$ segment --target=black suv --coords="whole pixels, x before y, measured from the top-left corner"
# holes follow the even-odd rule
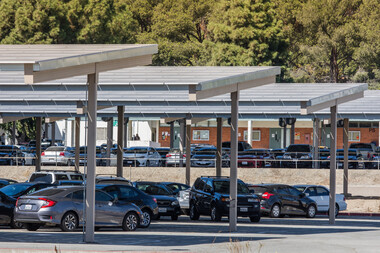
[[[197,220],[201,214],[206,215],[210,215],[213,221],[220,221],[223,216],[229,216],[229,202],[230,198],[229,194],[230,186],[230,179],[227,177],[206,177],[202,176],[196,180],[190,191],[190,218],[193,220]],[[238,180],[238,200],[237,204],[238,208],[237,212],[238,216],[249,217],[252,222],[260,222],[260,202],[257,196],[251,193],[243,181]]]
[[[309,218],[314,218],[316,214],[317,210],[317,205],[315,201],[309,198],[303,193],[299,191],[295,188],[291,186],[282,184],[259,184],[255,185],[248,185],[248,188],[260,197],[261,201],[261,209],[262,213],[268,214],[274,218],[284,217],[284,215],[305,215]]]

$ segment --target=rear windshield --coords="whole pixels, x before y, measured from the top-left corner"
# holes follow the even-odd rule
[[[350,148],[354,149],[367,150],[371,150],[372,152],[372,146],[369,144],[358,143],[356,144],[352,144],[351,143]]]
[[[260,195],[261,195],[269,190],[268,189],[268,188],[264,186],[250,186],[249,188],[254,190],[254,193]]]
[[[32,174],[32,175],[29,180],[29,182],[40,182],[51,183],[53,181],[52,176],[51,174],[47,174],[39,173],[37,174]]]
[[[38,196],[52,196],[60,193],[66,190],[64,189],[58,189],[52,188],[48,188],[46,189],[45,189],[29,194],[31,196],[35,195]]]
[[[64,151],[65,148],[64,147],[56,146],[53,146],[49,147],[45,150],[48,151],[60,151],[58,152]]]
[[[310,152],[310,146],[308,145],[292,145],[288,147],[287,152]]]
[[[214,181],[213,183],[215,192],[223,194],[229,194],[230,192],[230,182],[228,181]],[[237,193],[240,194],[248,194],[250,193],[249,190],[245,184],[241,182],[238,182]]]
[[[140,184],[142,185],[137,185],[136,188],[146,193],[146,194],[153,195],[172,195],[172,194],[167,188],[160,185]]]

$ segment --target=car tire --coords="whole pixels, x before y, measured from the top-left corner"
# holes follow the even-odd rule
[[[152,213],[148,210],[143,210],[142,213],[143,219],[140,223],[139,227],[144,228],[148,228],[150,225],[152,218]]]
[[[316,205],[309,205],[309,206],[306,211],[306,217],[309,218],[314,218],[316,214],[317,210],[315,206]]]
[[[130,212],[126,214],[123,220],[122,227],[123,230],[126,231],[135,231],[137,228],[139,224],[139,219],[136,213],[132,212]]]
[[[29,231],[37,231],[41,226],[41,224],[33,223],[24,223],[24,227]]]
[[[190,207],[189,215],[191,220],[199,220],[200,215],[198,211],[196,209],[195,205],[191,204]]]
[[[249,217],[251,222],[255,222],[256,223],[260,221],[261,217],[259,216],[251,216]]]
[[[177,215],[179,214],[175,214],[171,215],[171,220],[173,221],[177,221],[179,216]]]
[[[280,218],[281,216],[281,208],[279,204],[274,204],[271,209],[270,213],[270,217],[275,218]]]
[[[210,214],[211,218],[211,220],[217,222],[221,221],[222,217],[222,216],[215,205],[212,205]]]
[[[73,212],[68,212],[64,214],[61,220],[60,227],[63,232],[71,232],[75,230],[78,226],[78,216]]]

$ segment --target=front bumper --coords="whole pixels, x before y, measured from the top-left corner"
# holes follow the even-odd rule
[[[163,216],[182,215],[181,214],[181,209],[179,205],[175,206],[166,206],[158,207],[158,215]]]
[[[260,216],[260,203],[258,202],[254,202],[251,204],[239,204],[238,202],[237,211],[237,216],[242,217],[255,217]],[[219,210],[223,216],[228,216],[229,214],[229,204],[225,205],[221,205],[219,206]]]

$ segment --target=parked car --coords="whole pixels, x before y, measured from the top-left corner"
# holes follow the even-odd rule
[[[24,165],[28,166],[35,165],[36,155],[36,149],[33,147],[31,147],[25,150],[21,150],[22,157],[24,158]]]
[[[274,159],[273,155],[269,153],[269,150],[265,149],[251,149],[240,153],[238,156],[238,167],[246,167],[255,168],[270,167],[271,165],[271,159],[272,161]]]
[[[329,158],[330,156],[330,150],[325,148],[319,148],[319,167],[322,168],[329,168],[330,166]]]
[[[134,182],[134,186],[138,189],[155,198],[156,198],[158,206],[158,215],[154,219],[158,219],[162,216],[170,216],[172,220],[177,220],[179,215],[181,215],[181,212],[178,200],[176,198],[171,190],[163,184],[155,182]]]
[[[0,178],[0,188],[1,188],[10,184],[19,183],[15,180],[9,179]]]
[[[349,147],[349,149],[355,149],[359,151],[363,158],[363,159],[368,160],[372,157],[375,152],[376,154],[376,148],[375,144],[371,143],[351,143]]]
[[[8,196],[0,191],[0,225],[8,225],[12,227],[13,228],[21,228],[22,224],[15,222],[13,216],[14,218],[13,213],[16,201],[18,201],[16,199],[9,196]]]
[[[102,166],[106,165],[106,150],[100,146],[96,146],[96,166]],[[80,148],[79,161],[79,165],[83,166],[87,165],[87,146],[81,146]],[[74,165],[75,163],[75,149],[71,151],[73,155],[71,159],[70,160],[70,164]]]
[[[285,154],[286,150],[287,149],[272,149],[270,152],[272,155],[274,159],[272,162],[272,167],[277,168],[285,167],[283,165],[283,155]]]
[[[0,165],[24,165],[25,163],[25,161],[21,151],[20,148],[14,145],[0,145]]]
[[[162,147],[158,148],[156,148],[156,151],[160,154],[161,158],[160,162],[162,166],[166,164],[166,157],[169,152],[170,152],[170,148]]]
[[[239,141],[238,144],[238,152],[242,152],[247,150],[252,149],[252,146],[248,143],[244,141]],[[222,148],[231,149],[231,144],[228,140],[228,142],[223,142],[222,144]]]
[[[309,218],[314,218],[317,212],[317,205],[315,201],[309,198],[303,193],[291,186],[282,184],[253,184],[247,185],[249,189],[254,191],[255,194],[259,196],[260,200],[261,208],[261,212],[264,214],[268,214],[270,217],[275,218],[284,217],[284,215],[305,215]]]
[[[58,181],[63,180],[69,180],[82,181],[84,180],[84,176],[83,174],[79,172],[67,171],[56,171],[53,170],[49,171],[45,171],[33,172],[30,176],[28,182],[42,182],[46,183],[53,184]]]
[[[153,197],[141,191],[134,187],[129,185],[115,184],[98,184],[95,188],[105,191],[116,199],[116,197],[119,201],[130,202],[138,206],[142,211],[142,216],[143,218],[140,223],[140,226],[145,228],[149,227],[151,221],[154,217],[158,215],[158,209],[157,200]]]
[[[172,182],[160,182],[172,190],[173,194],[175,194],[176,197],[179,203],[181,210],[182,213],[184,214],[188,214],[189,208],[189,191],[191,187],[188,185],[180,183]]]
[[[0,193],[1,192],[10,197],[15,199],[15,200],[19,197],[23,195],[30,194],[36,191],[49,187],[53,186],[52,184],[39,182],[24,182],[22,183],[16,183],[5,186],[0,189]]]
[[[41,165],[61,165],[72,166],[73,164],[73,157],[75,157],[74,153],[70,152],[71,149],[69,147],[61,146],[51,146],[46,149],[46,150],[42,152],[41,157]]]
[[[283,163],[285,167],[294,168],[311,168],[312,166],[313,154],[313,149],[311,145],[305,144],[292,144],[290,145],[289,145],[283,157],[284,162]]]
[[[147,167],[157,167],[161,166],[161,157],[160,155],[154,148],[150,147],[132,147],[124,149],[123,160],[123,165],[125,166],[129,166],[140,167],[138,166]]]
[[[323,186],[317,185],[294,185],[295,188],[301,192],[305,193],[307,197],[308,197],[316,202],[318,212],[329,212],[329,193],[330,195],[329,189]],[[338,216],[339,212],[339,211],[343,211],[347,209],[347,203],[345,202],[345,198],[343,194],[336,194],[336,199],[335,216]]]
[[[193,220],[198,220],[200,215],[210,215],[213,221],[219,221],[223,218],[221,217],[229,215],[230,187],[230,179],[226,177],[198,177],[190,191],[190,218]],[[260,202],[257,196],[251,193],[244,182],[238,179],[237,190],[238,195],[237,208],[238,206],[237,214],[238,216],[249,217],[252,222],[260,222]]]
[[[178,195],[179,192],[190,188],[190,186],[185,184],[174,182],[161,182],[161,184],[165,185],[167,187],[176,195]]]
[[[348,152],[348,168],[351,169],[364,169],[365,167],[365,162],[362,155],[360,151],[356,149],[349,149]],[[339,168],[343,169],[344,161],[344,149],[337,149],[336,156],[337,165],[337,169]],[[328,160],[330,160],[330,156],[329,155]]]
[[[123,177],[113,176],[101,175],[97,175],[95,181],[96,179],[96,184],[111,184],[126,185],[131,186],[133,185],[131,181],[128,180]]]
[[[43,225],[59,225],[62,231],[73,231],[79,226],[83,224],[84,208],[84,186],[60,186],[58,187],[50,188],[20,197],[17,202],[14,212],[14,218],[16,222],[23,223],[25,228],[30,231],[35,231]],[[127,231],[133,231],[138,227],[142,219],[141,210],[134,204],[126,202],[120,202],[104,191],[96,190],[95,195],[95,226],[97,229],[103,227],[121,227]]]
[[[193,151],[195,152],[191,158],[191,166],[196,167],[215,167],[217,150],[216,148],[202,148],[197,151]],[[230,163],[230,157],[228,153],[222,151],[222,167],[229,167]]]
[[[180,150],[178,149],[172,149],[166,154],[165,163],[166,167],[174,166],[176,167],[180,165]],[[182,158],[183,166],[187,165],[186,164],[186,150],[184,150],[182,154]]]

